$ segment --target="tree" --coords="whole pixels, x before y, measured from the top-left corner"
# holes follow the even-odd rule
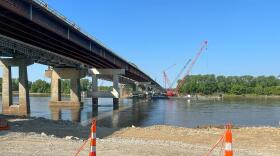
[[[12,79],[12,91],[19,91],[19,83],[18,79]]]
[[[279,94],[280,84],[280,80],[278,79],[274,76],[262,76],[254,77],[249,75],[241,76],[227,76],[229,77],[224,76],[206,75],[191,75],[186,78],[186,83],[182,85],[182,86],[179,91],[183,94],[189,93],[194,94],[207,94],[205,95],[216,93],[234,94],[239,95],[246,94],[269,95],[277,95]]]
[[[81,87],[81,91],[90,91],[91,89],[91,82],[87,79],[81,79],[80,82]]]
[[[228,92],[228,85],[226,79],[226,77],[224,76],[217,76],[216,80],[217,78],[217,91],[220,93],[224,93]]]
[[[50,93],[50,84],[47,82],[43,80],[39,79],[40,80],[37,80],[31,84],[31,89],[29,90],[33,93]]]
[[[70,80],[61,80],[61,90],[63,94],[70,94]]]
[[[234,84],[231,89],[230,92],[231,94],[240,95],[245,94],[246,89],[245,88],[244,86],[238,84]]]

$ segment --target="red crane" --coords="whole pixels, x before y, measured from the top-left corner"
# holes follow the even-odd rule
[[[178,74],[177,75],[176,77],[171,84],[169,88],[172,88],[177,82],[180,78],[187,67],[191,61],[191,59],[189,59],[185,64]]]
[[[200,49],[197,53],[191,64],[188,69],[186,74],[182,80],[181,80],[177,86],[176,90],[176,94],[178,94],[180,89],[186,82],[187,77],[189,76],[193,68],[193,67],[197,61],[201,54],[204,50],[207,50],[208,42],[209,41],[204,41],[202,44],[201,48]]]
[[[164,86],[167,91],[167,85],[169,88],[170,84],[170,81],[166,72],[175,66],[177,65],[175,64],[172,65],[168,67],[168,68],[163,71],[164,82]]]
[[[180,71],[175,78],[172,83],[166,91],[167,91],[167,96],[175,96],[176,95],[176,91],[175,93],[172,87],[176,84],[174,83],[178,83],[177,82],[185,70],[190,62],[191,62],[191,59],[189,59],[185,64],[181,70]]]

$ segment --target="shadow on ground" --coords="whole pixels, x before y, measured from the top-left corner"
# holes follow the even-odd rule
[[[85,124],[80,124],[81,112],[82,107],[77,111],[72,111],[72,113],[78,113],[76,114],[72,114],[73,120],[78,122],[76,122],[61,120],[61,111],[56,111],[52,112],[53,120],[43,118],[27,117],[14,116],[0,115],[0,117],[9,119],[9,123],[12,128],[8,131],[1,131],[0,136],[4,135],[8,132],[31,133],[43,134],[49,135],[53,135],[59,138],[65,138],[66,136],[70,136],[77,137],[81,139],[88,139],[90,132],[90,121]],[[129,127],[133,125],[140,126],[142,121],[148,117],[146,113],[153,105],[149,104],[146,100],[136,100],[131,107],[118,108],[117,110],[113,110],[109,112],[98,114],[98,112],[92,112],[92,114],[89,114],[89,118],[97,118],[97,138],[103,138],[107,137],[111,135],[115,132],[120,130],[120,127]]]
[[[56,121],[43,118],[26,118],[14,116],[6,116],[2,115],[0,116],[6,118],[9,120],[9,124],[11,127],[11,129],[7,131],[2,131],[0,132],[0,136],[6,135],[9,132],[31,133],[35,133],[40,134],[44,133],[47,135],[53,135],[56,137],[61,138],[65,138],[66,136],[70,136],[77,137],[81,139],[86,139],[89,137],[90,131],[90,125],[84,126],[81,125],[81,124],[69,121],[60,120]],[[104,138],[111,135],[112,134],[116,131],[120,130],[120,128],[115,128],[97,127],[97,137],[100,138]],[[98,125],[98,120],[97,123]]]

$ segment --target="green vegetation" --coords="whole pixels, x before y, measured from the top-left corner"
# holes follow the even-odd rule
[[[258,95],[280,95],[280,81],[277,77],[273,76],[267,76],[269,77],[263,76],[256,77],[250,76],[228,76],[202,75],[193,75],[187,77],[186,83],[180,88],[180,94],[199,94],[203,95],[220,94],[245,95],[245,94]],[[33,83],[29,82],[30,93],[50,93],[50,87],[51,87],[50,83],[43,80],[37,80]],[[81,91],[87,92],[91,92],[91,82],[87,79],[81,79],[80,83],[81,85]],[[70,94],[70,80],[62,80],[61,84],[62,94]],[[12,79],[12,87],[13,91],[18,91],[19,82],[18,79]],[[112,86],[100,86],[99,90],[103,91],[112,90]],[[0,77],[0,90],[2,93],[2,80]]]
[[[51,91],[51,84],[48,82],[40,79],[33,82],[29,82],[29,88],[31,93],[50,93]],[[66,79],[61,81],[61,90],[62,94],[70,94],[70,80]],[[81,79],[80,82],[81,91],[88,92],[92,91],[91,90],[91,82],[87,79]],[[14,91],[18,91],[19,86],[19,82],[18,79],[12,79],[12,90]],[[100,85],[99,90],[104,91],[112,90],[112,86],[101,86]],[[0,92],[2,92],[2,78],[0,78]]]
[[[19,82],[18,79],[12,79],[12,90],[14,91],[18,91],[19,86]],[[0,92],[2,92],[2,78],[0,78]],[[30,84],[29,83],[29,85],[30,85]]]
[[[185,93],[196,94],[209,95],[218,93],[219,94],[224,94],[243,95],[247,94],[264,95],[280,95],[280,81],[277,77],[273,76],[267,76],[269,77],[263,76],[256,77],[250,76],[230,76],[226,77],[226,76],[204,75],[191,75],[193,76],[188,76],[185,84],[179,90],[181,94],[187,94]]]
[[[35,93],[50,93],[50,84],[43,80],[39,80],[41,79],[37,80],[31,84],[30,92]]]

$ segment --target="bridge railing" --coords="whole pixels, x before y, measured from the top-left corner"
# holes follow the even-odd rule
[[[87,32],[83,30],[75,23],[70,20],[66,17],[50,6],[43,0],[33,0],[33,1],[41,6],[46,9],[53,14],[68,24],[78,31],[85,35],[89,38],[96,42],[97,43],[102,46],[111,53],[119,58],[128,64],[132,66],[146,75],[143,71],[142,71],[134,64],[130,62],[125,60],[125,59],[120,56],[105,44],[103,43],[99,40]],[[151,79],[148,75],[147,76]]]
[[[80,29],[82,28],[80,27],[74,22],[70,20],[66,17],[50,6],[43,0],[32,0],[35,2],[46,9],[50,12],[55,15],[62,20],[71,26],[75,29],[87,36],[87,37],[91,39],[97,43],[102,46],[107,50],[111,52],[111,53],[115,55],[124,61],[126,60],[117,54],[110,48],[105,44],[103,43],[99,40],[84,30]],[[128,64],[132,65],[131,63],[127,62]]]

